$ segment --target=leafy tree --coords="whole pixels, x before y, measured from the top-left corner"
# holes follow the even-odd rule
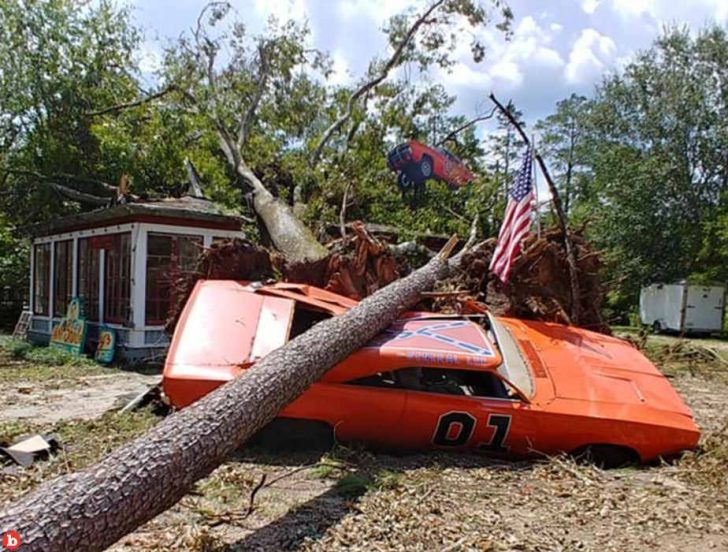
[[[728,109],[728,36],[723,28],[709,27],[695,36],[680,28],[667,29],[648,50],[641,53],[620,73],[605,78],[591,102],[569,99],[544,124],[553,135],[551,144],[569,144],[569,118],[573,117],[578,132],[573,169],[578,167],[583,178],[577,187],[580,208],[592,221],[590,231],[598,246],[604,248],[610,263],[610,279],[613,289],[612,306],[624,310],[634,304],[639,286],[652,281],[666,281],[693,276],[726,280],[725,202],[728,178],[728,125]],[[550,158],[558,167],[563,159],[556,149]]]
[[[581,172],[585,170],[585,164],[587,153],[585,145],[585,127],[588,117],[589,101],[583,96],[572,94],[570,97],[557,103],[556,112],[536,124],[535,129],[539,134],[538,146],[544,156],[554,168],[564,206],[564,211],[568,215],[571,209],[573,200],[580,198],[580,190],[576,188],[579,180],[583,180]]]

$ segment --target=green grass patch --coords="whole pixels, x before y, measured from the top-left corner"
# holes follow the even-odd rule
[[[45,382],[53,380],[74,380],[84,376],[107,375],[118,373],[117,369],[103,366],[84,356],[77,356],[64,351],[47,347],[35,346],[25,341],[4,337],[0,342],[0,383],[9,383],[21,381],[28,382]]]

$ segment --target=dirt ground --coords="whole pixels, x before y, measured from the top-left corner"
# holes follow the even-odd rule
[[[573,551],[728,550],[728,366],[728,349],[712,360],[696,356],[689,347],[675,345],[675,340],[659,338],[649,340],[647,350],[692,408],[703,431],[700,453],[688,453],[676,463],[606,471],[577,464],[565,457],[526,462],[494,461],[482,456],[439,453],[397,456],[340,448],[323,455],[303,452],[276,455],[262,450],[244,449],[204,480],[178,504],[111,548],[116,552],[163,550],[167,551],[308,550]],[[65,410],[63,417],[52,416],[49,401],[65,402],[57,397],[81,397],[88,403],[97,390],[106,405],[113,395],[145,385],[154,377],[125,372],[82,376],[76,373],[60,378],[8,381],[0,354],[0,377],[3,381],[0,442],[32,430],[56,430],[65,444],[64,454],[30,469],[0,471],[0,501],[8,501],[50,476],[79,468],[158,421],[148,410],[125,414],[107,413],[89,420],[90,410]],[[29,412],[38,407],[31,420],[12,420],[14,412]],[[265,474],[264,485],[251,497]],[[31,385],[31,392],[17,391]]]

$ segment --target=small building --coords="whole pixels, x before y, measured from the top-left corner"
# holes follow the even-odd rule
[[[216,205],[206,199],[185,196],[181,198],[127,203],[69,216],[29,227],[32,240],[30,279],[30,310],[32,314],[28,332],[29,339],[37,343],[48,343],[54,325],[62,319],[72,298],[80,297],[88,329],[88,341],[93,346],[101,326],[113,327],[117,335],[117,354],[130,361],[145,358],[164,349],[169,341],[164,329],[170,306],[176,301],[176,280],[193,269],[200,251],[216,241],[236,237],[243,237],[241,217],[222,213]]]

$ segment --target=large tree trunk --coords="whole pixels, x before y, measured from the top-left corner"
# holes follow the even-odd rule
[[[443,251],[422,268],[382,289],[348,312],[319,324],[269,355],[238,378],[222,386],[190,407],[167,418],[142,436],[112,453],[85,470],[47,482],[0,513],[0,530],[16,530],[23,538],[23,549],[46,552],[64,550],[102,550],[177,502],[196,481],[206,476],[222,463],[231,452],[274,418],[279,411],[299,396],[328,370],[383,330],[405,310],[417,302],[421,293],[446,274],[448,267],[447,257],[453,245],[452,239]]]

